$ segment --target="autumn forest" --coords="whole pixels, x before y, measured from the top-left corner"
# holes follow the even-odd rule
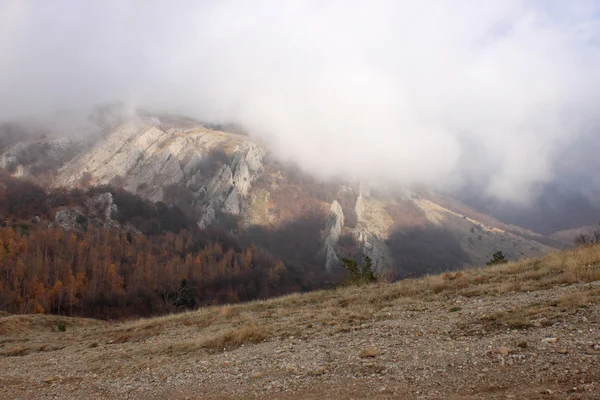
[[[0,180],[0,310],[15,313],[49,313],[110,319],[160,314],[212,304],[264,298],[284,293],[314,288],[320,280],[307,271],[290,271],[278,257],[253,243],[243,245],[224,230],[199,230],[178,208],[160,203],[151,203],[123,190],[113,188],[63,189],[46,190],[32,183],[2,174]],[[80,206],[93,196],[107,191],[111,192],[118,210],[113,224],[99,224],[81,215],[80,225],[68,230],[53,221],[57,210]]]

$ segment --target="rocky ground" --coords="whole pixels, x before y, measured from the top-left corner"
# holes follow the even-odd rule
[[[368,398],[389,399],[600,399],[600,251],[596,248],[556,254],[516,264],[434,276],[416,280],[316,292],[232,306],[211,307],[187,313],[125,322],[110,322],[50,316],[0,315],[0,398],[13,399],[243,399],[247,398],[278,399]]]

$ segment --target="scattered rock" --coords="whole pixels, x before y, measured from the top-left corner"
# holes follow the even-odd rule
[[[568,349],[566,348],[562,348],[557,351],[560,354],[568,354]]]
[[[528,343],[526,341],[522,341],[517,344],[518,347],[524,349],[528,347]]]
[[[362,349],[359,354],[359,357],[364,358],[372,358],[376,357],[379,353],[379,348],[375,347],[371,347],[363,349]]]
[[[505,346],[498,348],[497,353],[504,357],[507,357],[511,352],[511,350],[507,347],[503,347]]]
[[[556,343],[558,342],[558,338],[556,337],[546,337],[541,340],[542,343]]]
[[[554,392],[552,390],[548,389],[545,389],[540,392],[542,394],[548,395],[552,395]]]
[[[295,365],[291,364],[287,364],[285,367],[285,370],[289,373],[296,373],[297,371],[297,369]]]
[[[256,372],[250,375],[250,379],[259,379],[263,377],[264,375],[264,373],[260,372]]]
[[[310,371],[310,375],[315,376],[319,376],[324,374],[327,372],[327,368],[324,366],[320,366]]]
[[[568,388],[567,393],[576,393],[583,392],[584,390],[584,388],[582,387],[573,387],[569,389]]]
[[[48,384],[53,382],[59,379],[59,377],[57,376],[51,376],[43,378],[43,382]]]

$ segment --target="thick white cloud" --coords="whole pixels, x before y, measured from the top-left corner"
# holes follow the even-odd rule
[[[600,5],[593,1],[422,1],[418,2],[384,1],[109,1],[100,2],[0,0],[0,118],[118,100],[141,106],[198,116],[202,119],[239,122],[272,143],[278,153],[323,176],[346,174],[361,179],[376,177],[405,184],[420,183],[440,187],[460,188],[466,181],[478,185],[482,192],[502,199],[519,202],[529,200],[534,186],[572,174],[586,174],[565,160],[564,154],[587,157],[579,161],[598,164],[595,153],[585,150],[598,139],[600,97]]]

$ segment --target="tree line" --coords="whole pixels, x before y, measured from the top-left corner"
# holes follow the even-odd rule
[[[224,231],[217,229],[202,230],[176,206],[150,202],[124,190],[108,186],[70,189],[58,188],[47,190],[29,181],[14,178],[0,170],[0,309],[12,313],[28,313],[33,312],[104,318],[151,315],[216,303],[234,302],[268,297],[315,287],[319,282],[296,268],[289,272],[280,258],[251,242],[241,242]],[[118,224],[111,229],[87,223],[79,229],[67,230],[51,224],[56,210],[84,205],[88,198],[110,191],[119,212],[112,216]]]
[[[34,230],[25,235],[10,227],[2,227],[0,233],[0,309],[13,313],[47,313],[104,318],[116,318],[134,315],[149,315],[209,304],[241,301],[267,297],[298,289],[288,278],[285,265],[254,245],[241,250],[234,247],[225,248],[220,243],[212,242],[197,250],[192,235],[186,231],[151,237],[125,230],[90,227],[84,232],[67,231],[58,227]]]

